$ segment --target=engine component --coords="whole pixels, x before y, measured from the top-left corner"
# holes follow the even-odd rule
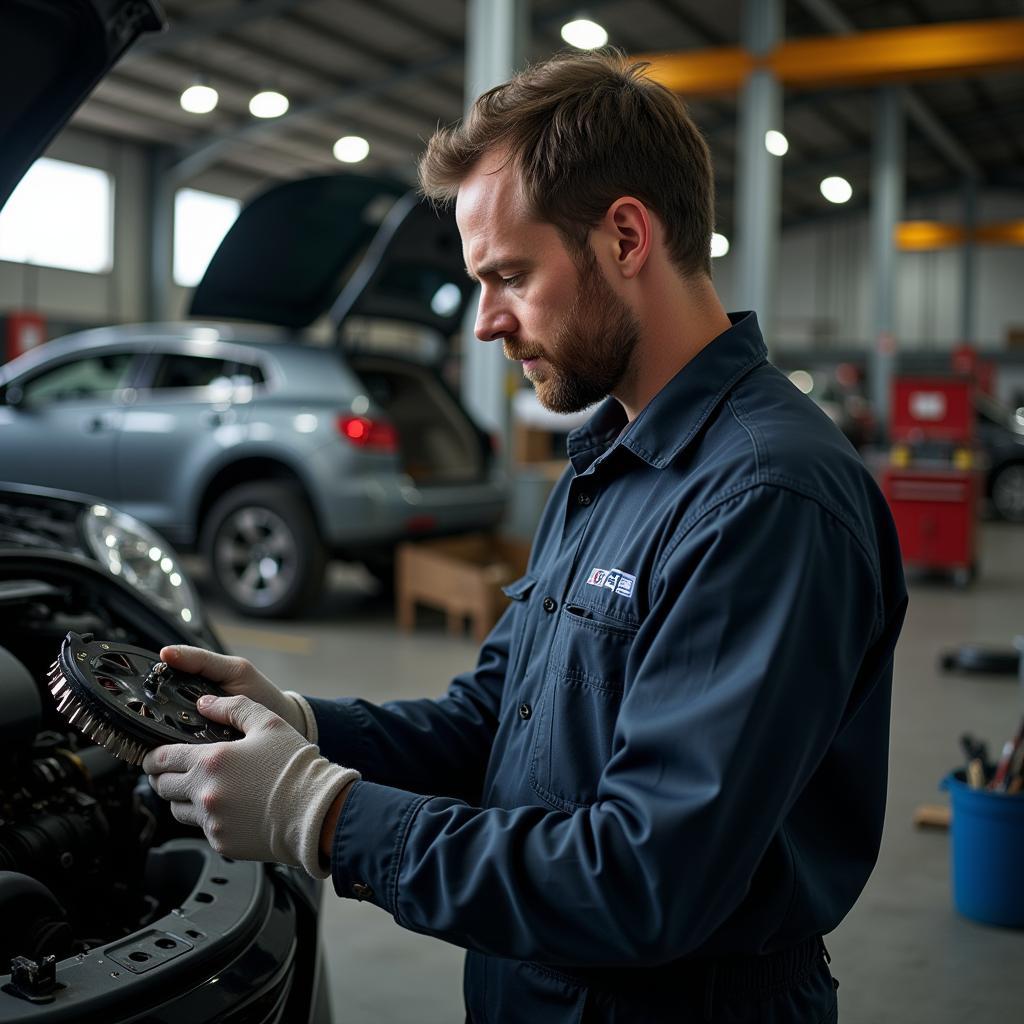
[[[26,667],[5,648],[0,646],[0,760],[23,753],[30,749],[42,722],[42,704],[38,689]]]
[[[60,712],[91,739],[110,750],[117,757],[132,764],[140,764],[148,750],[166,743],[211,743],[241,738],[243,733],[202,716],[195,704],[201,695],[223,695],[222,691],[207,679],[170,668],[153,653],[137,647],[93,640],[92,636],[69,632],[49,673],[49,687]]]
[[[5,968],[15,956],[37,958],[55,952],[65,955],[70,951],[72,943],[71,927],[66,919],[66,912],[50,890],[39,881],[24,874],[0,870],[0,920],[19,923],[17,928],[4,929],[0,937],[0,962]]]

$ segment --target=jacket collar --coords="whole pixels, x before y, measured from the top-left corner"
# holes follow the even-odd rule
[[[568,435],[567,448],[570,460],[577,474],[585,471],[599,456],[615,447],[622,447],[657,469],[668,465],[690,442],[738,380],[767,359],[767,351],[754,312],[729,313],[731,326],[707,345],[668,382],[629,425],[621,404],[614,398],[606,399],[587,423]]]

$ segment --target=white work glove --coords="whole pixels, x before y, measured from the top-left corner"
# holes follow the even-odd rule
[[[214,850],[234,859],[268,861],[302,867],[314,878],[327,878],[331,869],[321,861],[319,849],[322,826],[334,800],[347,784],[360,778],[359,772],[331,763],[279,716],[244,696],[201,698],[200,713],[215,721],[233,726],[245,734],[241,739],[210,744],[167,744],[150,751],[141,764],[156,792],[171,803],[172,814],[181,823],[200,826]]]
[[[293,691],[283,691],[244,658],[223,655],[188,645],[171,645],[161,649],[160,658],[173,668],[201,676],[215,683],[227,694],[246,696],[277,714],[310,742],[316,743],[318,738],[316,722],[310,705],[301,695]]]

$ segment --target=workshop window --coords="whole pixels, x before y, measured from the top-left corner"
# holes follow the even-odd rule
[[[102,169],[41,157],[29,169],[0,214],[0,259],[15,262],[93,273],[109,273],[113,263],[113,179]]]
[[[175,193],[173,274],[176,285],[193,288],[200,280],[225,235],[237,218],[241,205],[240,200],[184,187]]]

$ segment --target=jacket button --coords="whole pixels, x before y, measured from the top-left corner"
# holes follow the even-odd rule
[[[532,714],[532,708],[528,703],[524,703],[519,706],[518,712],[521,719],[528,720]]]
[[[578,504],[582,506],[589,506],[592,501],[592,497],[590,493],[586,492],[582,492],[578,494],[577,499]]]
[[[365,900],[372,899],[374,894],[372,887],[363,883],[357,882],[352,884],[351,889],[352,894],[360,901]]]
[[[557,607],[555,600],[550,597],[545,597],[542,603],[542,607],[546,612],[551,613],[555,611]]]

